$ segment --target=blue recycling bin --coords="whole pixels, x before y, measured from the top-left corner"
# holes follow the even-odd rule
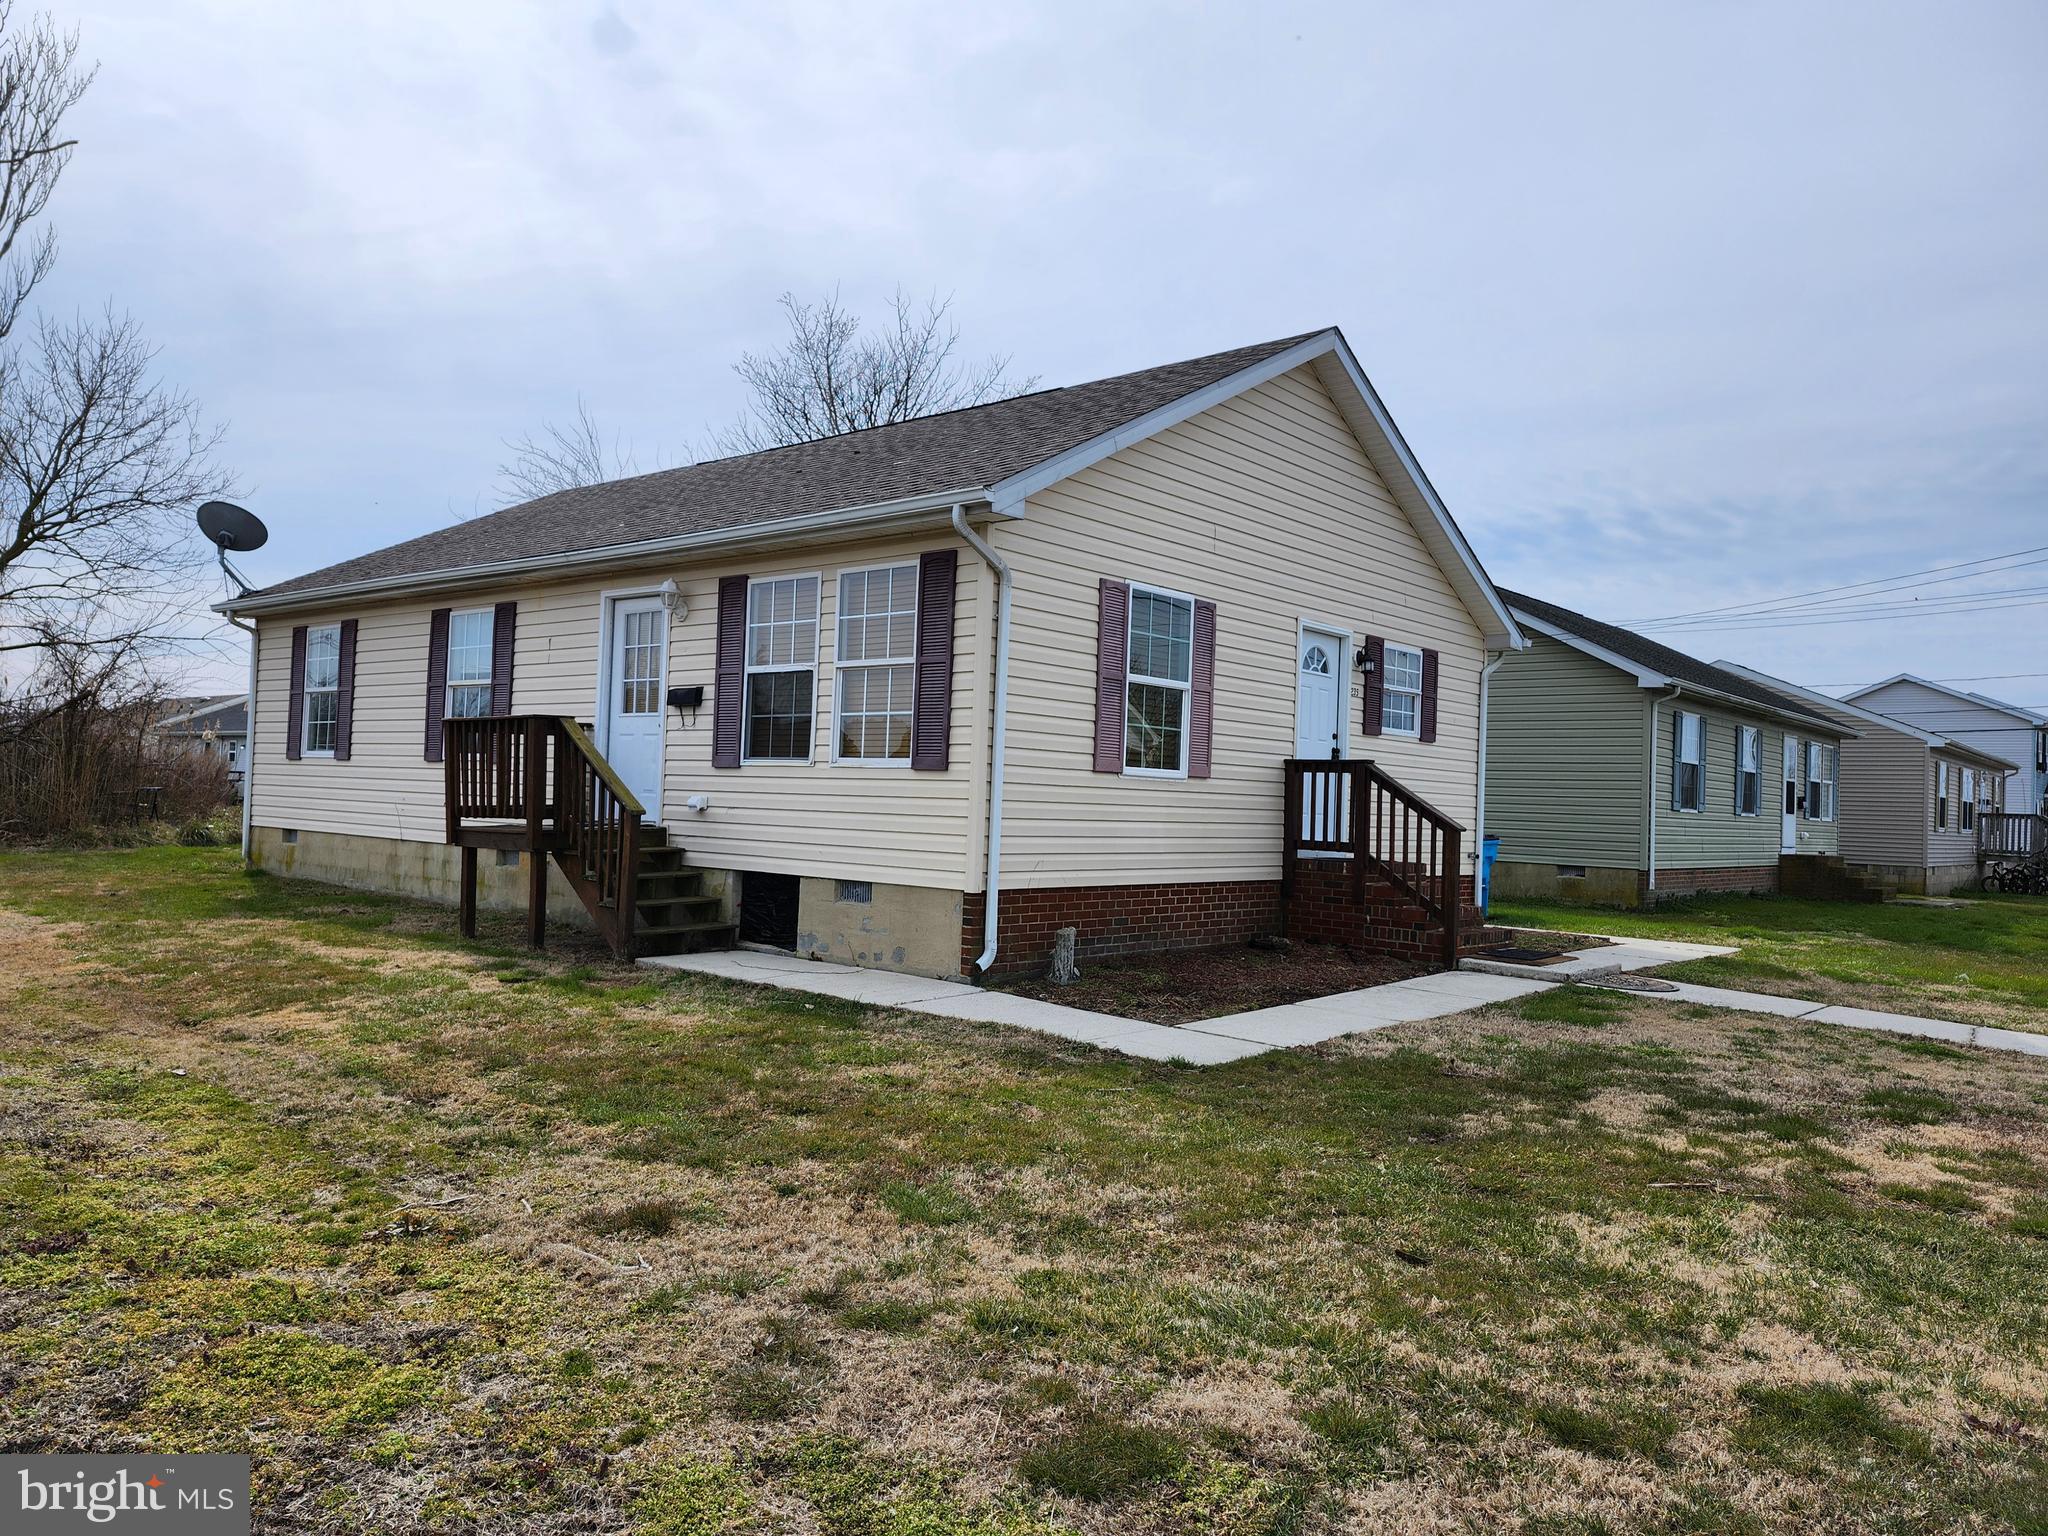
[[[1490,912],[1491,874],[1500,849],[1500,839],[1493,835],[1487,835],[1482,840],[1480,882],[1480,902],[1482,913]]]

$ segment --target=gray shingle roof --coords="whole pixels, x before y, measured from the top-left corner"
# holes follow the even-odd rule
[[[222,701],[211,709],[204,708],[208,699],[179,700],[186,708],[158,721],[156,729],[167,735],[198,735],[210,730],[223,735],[241,735],[247,733],[247,697],[243,695]]]
[[[1687,655],[1633,632],[1533,597],[1497,587],[1500,598],[1511,607],[1621,656],[1641,667],[1730,698],[1745,700],[1822,725],[1839,734],[1840,724],[1740,675]]]
[[[564,491],[384,548],[263,589],[266,597],[570,553],[723,529],[996,484],[1320,333],[1312,332],[1132,373],[786,447]]]

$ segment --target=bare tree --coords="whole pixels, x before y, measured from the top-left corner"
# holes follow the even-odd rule
[[[12,27],[13,0],[0,0],[0,261],[8,264],[0,283],[0,339],[10,334],[30,294],[55,264],[56,231],[46,226],[20,256],[14,250],[27,228],[45,210],[77,141],[59,138],[61,120],[90,85],[96,70],[76,67],[77,33],[58,34],[47,16],[38,17],[25,31]]]
[[[575,421],[567,426],[544,422],[541,435],[527,434],[503,444],[513,457],[498,467],[504,507],[566,490],[628,476],[638,472],[630,449],[615,438],[608,446],[591,412],[579,395]]]
[[[735,369],[748,388],[752,401],[736,422],[713,439],[720,452],[740,455],[1016,396],[1036,388],[1037,378],[1009,379],[1009,357],[993,354],[974,366],[958,360],[959,330],[948,318],[951,301],[932,297],[919,307],[899,290],[892,301],[890,322],[874,334],[863,334],[861,319],[843,306],[837,294],[810,305],[785,292],[780,301],[792,333],[784,348],[764,355],[744,354]]]
[[[45,16],[16,31],[10,6],[0,2],[0,258],[10,263],[0,283],[0,653],[93,650],[132,655],[138,640],[166,636],[181,619],[200,552],[184,521],[194,502],[230,489],[210,460],[219,436],[202,428],[192,401],[153,379],[154,354],[134,321],[114,313],[62,322],[43,317],[23,335],[14,334],[24,304],[55,261],[56,243],[47,227],[17,256],[14,248],[47,205],[76,141],[58,138],[62,118],[91,82],[92,72],[76,68],[76,35],[58,35]]]

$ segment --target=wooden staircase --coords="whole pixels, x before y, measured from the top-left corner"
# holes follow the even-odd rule
[[[1368,760],[1290,759],[1284,762],[1282,897],[1289,933],[1427,959],[1451,969],[1474,948],[1472,933],[1495,943],[1468,897],[1462,857],[1464,828]]]
[[[446,842],[461,849],[460,923],[465,938],[476,934],[477,852],[484,847],[528,852],[527,937],[536,948],[544,944],[548,860],[561,870],[615,955],[622,959],[731,942],[737,927],[722,917],[722,899],[705,891],[703,871],[686,866],[684,847],[671,842],[665,827],[643,823],[644,809],[576,721],[558,716],[528,715],[445,720],[444,725]]]
[[[635,897],[634,954],[665,954],[712,947],[730,947],[737,925],[723,916],[724,899],[704,891],[704,871],[685,865],[685,848],[670,841],[665,827],[642,826],[634,885]]]

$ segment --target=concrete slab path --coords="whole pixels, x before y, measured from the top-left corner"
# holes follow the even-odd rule
[[[2048,1057],[2048,1035],[1815,1002],[1808,1000],[1669,980],[1654,994],[1623,987],[1607,988],[1635,995],[1820,1023],[1909,1035],[1962,1045]],[[1461,971],[1538,979],[1566,980],[1588,971],[1610,968],[1637,971],[1709,955],[1738,953],[1735,948],[1625,938],[1610,945],[1574,951],[1562,963],[1540,967],[1477,959],[1463,960]],[[1601,987],[1596,979],[1583,984]]]
[[[949,1018],[1022,1028],[1148,1060],[1214,1065],[1404,1023],[1451,1015],[1539,992],[1588,971],[1616,968],[1634,972],[1702,956],[1735,953],[1731,947],[1624,939],[1606,946],[1572,952],[1562,963],[1541,967],[1467,959],[1460,969],[1174,1027],[1096,1012],[953,981],[936,980],[765,951],[744,950],[643,958],[642,966],[695,973]],[[1631,995],[1921,1037],[1962,1045],[2048,1056],[2048,1035],[1838,1006],[1767,994],[1674,982],[1671,990]]]
[[[1479,974],[1445,973],[1174,1027],[1065,1006],[959,982],[928,979],[769,952],[740,950],[643,958],[639,964],[819,994],[844,1000],[969,1021],[996,1023],[1023,1028],[1149,1060],[1215,1065],[1277,1049],[1318,1043],[1362,1031],[1461,1012],[1543,990],[1548,983]]]

